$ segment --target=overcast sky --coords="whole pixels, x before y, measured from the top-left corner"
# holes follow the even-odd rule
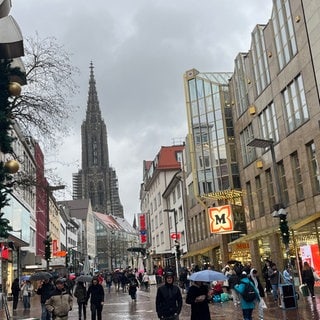
[[[93,62],[99,102],[108,133],[110,165],[116,169],[119,181],[120,196],[127,220],[132,223],[134,213],[139,213],[139,191],[142,180],[142,160],[153,160],[161,147],[171,145],[176,141],[180,141],[187,135],[187,123],[183,82],[183,74],[188,70],[194,68],[202,72],[233,72],[235,55],[249,50],[251,39],[251,33],[256,24],[266,24],[271,16],[272,0],[82,0],[12,0],[13,7],[10,13],[18,23],[24,36],[34,36],[37,31],[41,38],[52,36],[56,37],[59,44],[64,45],[66,50],[73,54],[73,64],[80,69],[80,76],[76,78],[80,91],[73,103],[80,106],[80,110],[74,117],[71,136],[66,138],[55,159],[48,156],[46,160],[54,167],[58,168],[57,172],[70,187],[63,197],[71,200],[72,173],[77,172],[81,165],[81,153],[80,126],[85,117],[87,101],[90,62]]]

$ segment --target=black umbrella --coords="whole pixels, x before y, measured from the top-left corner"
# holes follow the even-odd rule
[[[52,276],[49,272],[41,271],[43,272],[38,272],[32,275],[31,275],[29,280],[31,281],[35,281],[44,280],[52,278]]]
[[[240,261],[234,260],[230,260],[226,263],[229,264],[233,264],[240,263]]]

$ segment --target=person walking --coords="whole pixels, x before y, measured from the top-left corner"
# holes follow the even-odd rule
[[[165,282],[162,286],[158,287],[156,295],[156,311],[159,319],[168,320],[179,320],[179,315],[181,311],[182,307],[182,297],[181,292],[178,286],[174,285],[174,276],[173,272],[166,272],[164,276],[164,280]]]
[[[268,275],[270,280],[270,283],[272,287],[272,292],[274,301],[278,301],[278,291],[280,276],[279,272],[275,263],[273,263],[271,267],[268,271]]]
[[[246,272],[244,271],[243,271],[240,278],[240,283],[234,286],[235,290],[240,294],[241,307],[243,315],[243,319],[246,320],[252,320],[252,316],[253,310],[255,307],[255,303],[257,299],[259,302],[259,293],[257,289],[252,283],[249,279]],[[255,293],[254,299],[251,301],[246,300],[245,297],[245,290],[247,286],[248,283],[253,289]]]
[[[111,293],[112,279],[112,274],[109,272],[108,271],[105,275],[104,279],[105,279],[107,290],[108,288],[108,292],[109,294]]]
[[[191,320],[209,320],[211,319],[210,314],[208,302],[209,302],[208,294],[209,290],[208,291],[208,286],[201,282],[195,281],[190,287],[187,293],[186,299],[186,303],[191,305]]]
[[[149,275],[145,272],[142,279],[142,282],[146,291],[148,291],[149,287]]]
[[[313,273],[314,270],[312,268],[306,260],[303,264],[302,273],[302,282],[305,284],[307,284],[309,290],[312,297],[313,298],[315,298],[314,290],[315,280]]]
[[[16,311],[18,304],[20,291],[19,280],[17,277],[13,282],[11,286],[11,291],[13,299],[13,311]]]
[[[240,306],[240,298],[238,292],[234,289],[235,285],[239,283],[239,278],[235,271],[233,269],[231,274],[228,280],[232,298],[234,305],[236,308],[239,304]]]
[[[65,279],[63,278],[58,278],[55,283],[56,287],[51,293],[50,297],[49,298],[45,303],[45,305],[47,309],[52,315],[52,319],[55,320],[67,320],[68,318],[68,314],[72,309],[73,304],[73,300],[72,295],[68,292],[70,291],[65,288]]]
[[[87,291],[86,301],[86,305],[88,302],[90,298],[90,301],[91,320],[101,320],[102,318],[102,313],[104,301],[104,290],[101,284],[99,284],[98,279],[95,275],[92,279],[91,285],[89,287]]]
[[[259,294],[259,298],[258,313],[259,320],[263,320],[264,318],[264,310],[266,307],[265,300],[264,302],[265,293],[262,285],[259,278],[257,270],[254,268],[252,268],[250,272],[249,278],[254,285],[256,287]]]
[[[53,283],[52,285],[51,279],[45,279],[47,280],[43,280],[37,290],[36,293],[42,297],[40,297],[41,307],[41,320],[49,320],[51,319],[51,315],[49,311],[47,309],[45,305],[46,300],[49,299],[50,296],[52,291],[55,289]]]
[[[23,302],[24,308],[25,310],[29,310],[30,308],[30,299],[34,289],[32,284],[31,281],[27,280],[22,284],[21,290]]]
[[[83,319],[86,320],[86,301],[87,291],[85,286],[83,282],[79,281],[76,286],[74,293],[74,295],[77,299],[78,306],[78,310],[79,320],[81,320],[82,316],[82,312],[83,314]]]
[[[129,285],[128,292],[131,297],[133,301],[136,300],[136,296],[137,288],[139,287],[139,283],[137,277],[131,272],[130,272],[127,277],[127,282]]]

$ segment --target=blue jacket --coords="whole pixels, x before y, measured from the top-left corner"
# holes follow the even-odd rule
[[[234,289],[240,294],[241,308],[244,309],[254,309],[255,307],[255,302],[260,300],[259,294],[256,288],[253,283],[248,279],[250,278],[244,278],[240,280],[240,284],[235,285]],[[250,283],[254,289],[256,294],[256,300],[252,301],[253,302],[248,302],[243,299],[242,294],[243,293],[245,288],[245,284],[244,283]],[[242,281],[243,283],[241,283]]]

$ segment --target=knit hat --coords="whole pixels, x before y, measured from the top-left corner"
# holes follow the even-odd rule
[[[55,284],[64,284],[65,283],[65,279],[63,278],[58,278],[55,282]]]

